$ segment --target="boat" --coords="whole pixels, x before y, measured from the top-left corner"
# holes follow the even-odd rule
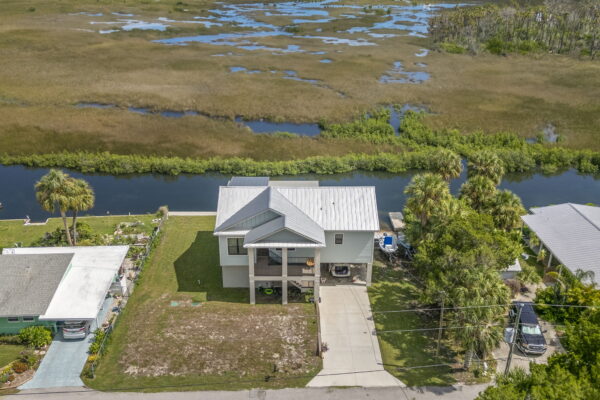
[[[398,247],[396,235],[389,235],[385,233],[384,232],[384,236],[379,240],[379,246],[382,252],[386,254],[390,255],[396,252]]]

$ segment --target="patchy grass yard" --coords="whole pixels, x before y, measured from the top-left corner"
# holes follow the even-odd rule
[[[95,379],[86,379],[86,384],[97,390],[134,388],[138,390],[190,390],[209,389],[230,390],[257,387],[273,388],[305,385],[321,368],[320,358],[315,356],[316,342],[316,321],[312,305],[306,304],[264,304],[252,306],[248,302],[248,289],[222,289],[217,240],[212,234],[215,217],[171,217],[166,224],[162,239],[142,275],[140,282],[117,324],[108,351],[100,362]]]
[[[373,308],[383,362],[387,371],[409,386],[440,385],[449,385],[455,383],[456,379],[450,367],[434,367],[410,369],[403,369],[418,366],[447,363],[454,361],[454,353],[444,345],[439,359],[435,356],[437,331],[405,332],[384,333],[380,331],[407,329],[436,328],[438,324],[432,318],[416,312],[382,313],[378,314],[377,311],[399,310],[417,306],[418,289],[408,278],[400,268],[393,268],[380,261],[374,263],[373,284],[369,289],[369,296]]]
[[[7,365],[18,358],[21,352],[27,348],[21,345],[0,344],[0,369]]]
[[[0,249],[7,247],[14,247],[15,243],[21,243],[23,247],[27,247],[40,238],[47,232],[51,232],[58,228],[63,228],[63,223],[61,218],[50,218],[46,225],[24,225],[22,220],[0,220]],[[145,215],[119,216],[83,217],[78,218],[78,222],[83,222],[88,223],[94,233],[103,234],[113,234],[117,224],[121,222],[133,222],[140,221],[145,224],[140,228],[147,234],[151,233],[154,226],[151,222],[155,217],[153,213]],[[71,218],[68,223],[71,224]]]

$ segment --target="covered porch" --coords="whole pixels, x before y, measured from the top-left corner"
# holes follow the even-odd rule
[[[318,299],[319,295],[321,275],[320,248],[314,246],[303,248],[302,256],[290,256],[290,249],[296,249],[296,247],[268,247],[248,246],[250,304],[256,304],[256,292],[257,282],[281,282],[282,300],[282,304],[288,304],[288,290],[289,284],[299,287],[312,288],[314,293],[314,298]]]

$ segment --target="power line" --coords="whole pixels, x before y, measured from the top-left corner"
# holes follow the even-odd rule
[[[430,308],[417,308],[394,310],[372,311],[373,314],[398,313],[409,312],[436,311],[443,309],[440,307],[434,307]],[[507,304],[484,305],[466,306],[462,306],[444,307],[444,310],[457,310],[464,309],[485,308],[506,307],[513,306],[517,305],[513,303],[509,303]],[[533,306],[565,307],[572,308],[576,308],[595,309],[600,308],[600,306],[580,305],[561,304],[557,304],[535,303],[531,302],[530,304]]]

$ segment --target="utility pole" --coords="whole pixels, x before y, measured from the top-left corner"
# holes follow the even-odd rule
[[[514,329],[509,353],[505,370],[505,375],[509,373],[513,353],[516,340],[517,339],[518,329],[521,313],[523,307],[523,303],[519,303],[519,306],[513,329]]]
[[[444,306],[445,292],[441,292],[442,295],[441,300],[441,309],[439,322],[438,335],[437,342],[436,357],[440,356],[439,355],[440,348],[441,344],[441,338],[443,329],[442,328],[444,312]]]

